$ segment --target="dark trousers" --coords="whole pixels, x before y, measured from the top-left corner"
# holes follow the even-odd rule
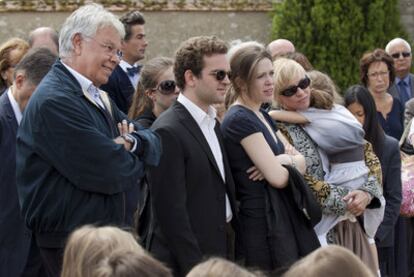
[[[39,247],[42,261],[44,267],[46,272],[45,276],[50,277],[59,277],[61,272],[63,260],[63,248],[45,248]]]

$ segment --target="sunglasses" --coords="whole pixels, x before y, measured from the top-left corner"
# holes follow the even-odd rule
[[[176,89],[176,82],[173,80],[165,80],[161,82],[160,83],[154,90],[158,90],[161,94],[165,95],[169,95],[175,93]]]
[[[224,70],[216,70],[211,72],[208,74],[214,76],[217,81],[222,81],[224,80],[226,76],[230,79],[231,77],[231,72],[228,72]]]
[[[306,75],[305,78],[299,81],[298,85],[291,86],[287,88],[280,92],[280,95],[287,96],[285,97],[290,97],[296,94],[299,87],[302,90],[307,88],[308,87],[309,87],[311,81],[310,80]]]
[[[412,55],[411,54],[410,52],[396,52],[398,53],[391,54],[392,58],[397,59],[401,57],[402,54],[402,57],[406,58]]]

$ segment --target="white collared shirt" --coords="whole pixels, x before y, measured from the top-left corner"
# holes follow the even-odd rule
[[[140,74],[139,73],[134,75],[135,76],[130,76],[128,73],[127,68],[130,68],[134,66],[138,66],[136,64],[132,65],[123,60],[121,60],[119,64],[119,65],[127,75],[132,85],[133,85],[136,91],[139,79]]]
[[[105,107],[102,101],[99,97],[97,99],[94,94],[91,93],[89,89],[91,87],[89,86],[94,86],[92,82],[87,78],[72,68],[68,65],[66,65],[62,60],[62,63],[69,71],[75,78],[79,83],[81,86],[82,90],[87,92],[97,104],[103,108],[105,108]],[[99,92],[99,88],[97,88],[98,90]]]
[[[8,88],[6,92],[12,107],[15,117],[17,121],[17,122],[19,126],[22,119],[22,112],[20,109],[19,105],[15,99],[12,93],[12,88],[13,88],[12,86]]]
[[[190,100],[184,95],[181,92],[176,100],[179,102],[186,108],[197,123],[201,130],[204,136],[208,143],[220,171],[221,177],[225,183],[225,174],[224,167],[223,158],[219,142],[216,134],[214,130],[216,122],[216,110],[211,106],[208,107],[208,113],[205,112],[199,107]],[[227,222],[231,221],[232,217],[232,213],[229,200],[227,194],[225,195],[226,203],[226,220]]]

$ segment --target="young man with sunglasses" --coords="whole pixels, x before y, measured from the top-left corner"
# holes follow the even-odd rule
[[[145,50],[148,44],[144,28],[145,20],[142,14],[138,11],[131,11],[121,17],[120,20],[123,24],[125,29],[125,36],[121,43],[122,58],[120,62],[116,67],[110,77],[107,83],[100,88],[105,91],[106,91],[113,100],[120,110],[127,114],[132,101],[132,97],[137,87],[138,82],[142,65],[137,63],[145,58]]]
[[[182,43],[175,56],[174,73],[176,82],[181,91],[177,101],[157,118],[152,127],[161,138],[163,151],[159,167],[150,168],[148,177],[154,212],[150,237],[146,244],[149,251],[173,270],[176,276],[183,276],[195,265],[208,256],[221,256],[229,258],[233,256],[231,223],[236,223],[235,189],[220,130],[213,104],[222,103],[229,84],[228,73],[230,66],[226,58],[227,48],[225,43],[215,37],[192,37]]]
[[[389,93],[396,98],[400,100],[403,105],[414,96],[414,75],[410,73],[412,59],[411,52],[411,47],[408,42],[401,38],[395,38],[386,45],[385,51],[393,58],[396,77],[394,82],[389,89]]]

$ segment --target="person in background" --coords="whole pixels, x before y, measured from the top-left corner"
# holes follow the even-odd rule
[[[58,33],[53,28],[49,27],[39,27],[30,32],[28,39],[28,41],[30,48],[45,47],[52,51],[55,55],[58,55],[59,49],[59,41],[58,43],[59,38]]]
[[[410,73],[412,62],[411,46],[407,41],[401,38],[394,38],[387,44],[385,48],[385,52],[394,60],[395,77],[395,81],[391,85],[389,89],[389,93],[395,98],[399,99],[403,106],[414,96],[414,75]]]
[[[47,73],[55,61],[57,57],[47,49],[36,49],[28,52],[18,64],[15,69],[13,83],[0,98],[0,156],[2,157],[0,161],[0,192],[0,235],[0,276],[42,276],[42,269],[39,251],[34,240],[31,239],[31,233],[26,227],[20,212],[20,208],[16,185],[16,143],[17,129],[20,123],[23,112],[32,94],[42,79]]]
[[[133,95],[136,90],[140,76],[141,65],[137,63],[145,58],[145,51],[148,44],[144,27],[145,21],[143,14],[138,11],[132,11],[125,14],[119,19],[124,26],[125,32],[125,36],[121,42],[122,59],[116,67],[110,77],[107,83],[102,85],[101,89],[107,92],[121,111],[127,114],[131,104]]]
[[[371,143],[375,153],[381,162],[383,186],[383,194],[386,202],[384,218],[375,235],[375,240],[378,252],[379,263],[381,276],[396,276],[396,267],[402,262],[395,259],[394,251],[395,239],[395,231],[394,231],[399,214],[401,202],[401,162],[398,141],[395,139],[385,134],[378,122],[375,103],[371,95],[366,88],[360,85],[354,85],[347,89],[344,95],[344,104],[348,109],[363,126],[365,133],[365,139]]]
[[[81,7],[72,13],[63,24],[59,37],[60,57],[38,86],[26,108],[17,135],[16,165],[17,187],[22,213],[27,226],[32,231],[48,276],[58,276],[60,272],[64,245],[69,234],[78,227],[87,224],[126,226],[131,215],[127,214],[126,208],[129,204],[128,192],[136,186],[145,173],[145,167],[149,165],[157,166],[161,153],[159,137],[151,131],[131,122],[127,118],[110,100],[106,93],[97,88],[107,81],[112,71],[119,62],[121,40],[124,36],[124,28],[117,18],[98,4],[89,4]]]
[[[133,96],[132,104],[128,113],[128,117],[145,127],[150,127],[157,117],[163,112],[170,107],[177,98],[179,93],[179,89],[176,85],[173,69],[173,60],[166,57],[158,57],[148,61],[142,69],[139,83],[136,91]]]
[[[276,39],[268,44],[267,49],[270,53],[272,57],[273,60],[280,56],[286,55],[286,54],[295,52],[295,48],[294,44],[290,41],[286,39]]]
[[[385,133],[399,140],[404,130],[403,125],[404,108],[399,99],[388,93],[390,85],[394,82],[395,74],[393,58],[387,54],[383,49],[375,49],[374,51],[365,53],[360,60],[360,79],[362,84],[366,87],[373,97],[377,110],[379,121]]]
[[[0,96],[13,82],[13,76],[15,67],[22,58],[27,52],[29,48],[28,44],[25,40],[18,38],[12,38],[0,45]]]

